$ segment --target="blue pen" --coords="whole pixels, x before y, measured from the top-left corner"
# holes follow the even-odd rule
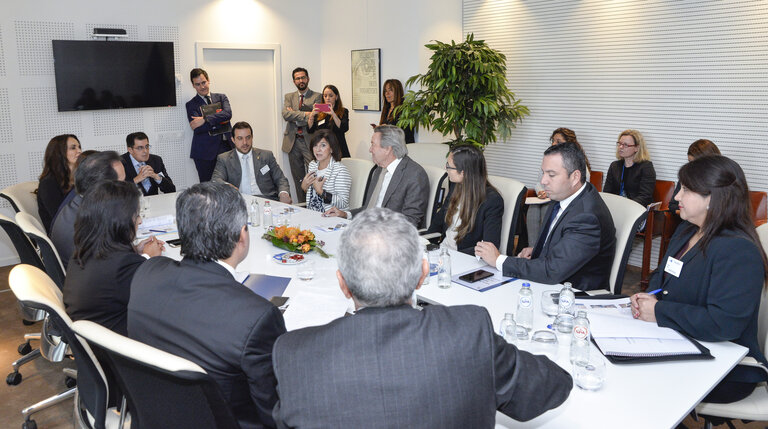
[[[662,289],[660,288],[655,290],[654,290],[650,292],[647,293],[650,295],[654,295],[662,291]]]
[[[162,230],[149,229],[150,232],[165,233],[168,231]]]

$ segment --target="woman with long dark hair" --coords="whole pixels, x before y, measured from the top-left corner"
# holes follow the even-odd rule
[[[460,145],[453,148],[449,154],[446,164],[446,170],[452,186],[443,205],[433,218],[427,233],[440,232],[443,238],[442,243],[452,249],[456,249],[467,254],[474,255],[475,244],[480,241],[492,242],[498,249],[500,245],[501,233],[501,225],[504,209],[504,201],[500,194],[488,181],[486,163],[482,151],[471,145]]]
[[[383,107],[382,106],[380,121],[378,125],[383,125],[387,124],[396,126],[400,116],[399,112],[395,113],[395,108],[403,104],[404,98],[404,89],[402,83],[397,79],[389,79],[384,82],[382,89]],[[414,128],[402,128],[405,134],[405,139],[406,143],[415,143]],[[377,124],[371,124],[373,128],[376,128]]]
[[[338,89],[333,85],[326,85],[322,92],[324,103],[328,105],[330,109],[329,113],[322,112],[315,108],[309,116],[307,121],[310,135],[319,129],[327,129],[333,132],[339,145],[340,153],[340,158],[351,157],[346,140],[345,134],[349,129],[349,111],[344,107],[340,97]]]
[[[670,242],[662,265],[650,281],[650,289],[661,289],[660,293],[653,295],[642,293],[631,296],[634,317],[674,329],[701,341],[731,341],[749,349],[747,355],[768,366],[758,341],[758,312],[768,264],[752,220],[748,187],[743,171],[737,163],[723,156],[704,156],[685,164],[679,171],[681,189],[675,197],[679,204],[681,217],[685,221],[677,229]],[[707,402],[728,403],[745,398],[753,391],[757,383],[768,380],[763,369],[737,365],[703,401]]]
[[[73,188],[75,166],[79,156],[82,152],[80,142],[74,134],[63,134],[52,138],[49,142],[44,155],[44,163],[43,170],[39,178],[39,183],[37,192],[38,212],[46,231],[50,232],[52,219],[67,194]]]
[[[67,312],[73,320],[91,320],[123,335],[127,335],[126,315],[131,283],[134,273],[145,259],[142,254],[152,257],[162,253],[164,243],[152,237],[133,246],[138,226],[141,222],[139,214],[139,202],[141,194],[133,183],[122,181],[102,181],[85,193],[75,221],[74,252],[69,262],[63,292],[63,300]]]

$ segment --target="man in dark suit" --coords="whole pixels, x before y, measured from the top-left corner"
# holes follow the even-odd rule
[[[194,160],[200,183],[210,180],[216,163],[216,156],[231,149],[229,142],[231,133],[227,132],[219,134],[220,130],[229,128],[229,123],[232,113],[228,98],[225,94],[210,92],[210,81],[206,71],[197,67],[190,72],[190,78],[197,93],[191,100],[186,103],[187,119],[193,132],[193,137],[190,154],[190,158]],[[204,117],[201,111],[201,106],[216,103],[221,103],[221,110],[214,114]]]
[[[246,122],[242,121],[236,123],[233,127],[233,137],[234,149],[218,156],[216,165],[211,181],[229,183],[237,188],[242,193],[249,195],[257,195],[282,202],[287,204],[291,204],[289,183],[275,159],[271,151],[256,148],[252,147],[253,136],[252,127]]]
[[[123,166],[125,170],[125,180],[135,183],[144,196],[153,195],[158,195],[159,191],[166,193],[171,193],[177,190],[166,170],[161,157],[157,155],[150,154],[150,148],[148,136],[142,132],[130,133],[126,138],[127,148],[127,152],[121,156]]]
[[[446,307],[432,304],[419,311],[411,306],[412,295],[428,274],[428,264],[423,258],[417,230],[404,215],[386,209],[372,208],[355,217],[342,235],[339,247],[337,276],[342,292],[354,301],[357,312],[353,316],[340,318],[326,325],[292,331],[280,337],[275,344],[273,355],[279,400],[273,412],[278,427],[317,427],[350,428],[408,427],[459,428],[493,427],[496,409],[523,422],[565,402],[573,385],[568,373],[544,356],[535,356],[517,349],[495,333],[486,309],[471,305]]]
[[[64,266],[66,268],[74,250],[74,230],[75,220],[85,193],[97,183],[104,180],[125,180],[125,172],[119,155],[113,151],[105,151],[91,154],[80,162],[75,171],[75,181],[74,186],[75,194],[72,199],[61,207],[52,224],[50,238],[55,247]]]
[[[176,216],[183,260],[179,262],[165,257],[149,259],[137,270],[132,281],[128,312],[128,334],[132,338],[197,363],[216,381],[242,428],[273,427],[272,409],[276,401],[275,380],[272,367],[271,354],[275,339],[286,331],[282,315],[276,307],[240,284],[248,274],[235,272],[235,268],[247,255],[250,241],[247,224],[247,211],[244,199],[233,187],[224,184],[207,182],[195,185],[182,192],[176,201]]]
[[[329,216],[338,216],[346,218],[351,218],[367,208],[380,207],[388,208],[405,215],[414,226],[424,227],[427,206],[429,199],[429,179],[424,168],[407,156],[407,149],[403,130],[393,125],[382,125],[375,128],[373,134],[369,151],[376,166],[372,172],[369,185],[363,201],[363,206],[347,212],[334,207],[324,213]]]
[[[323,103],[322,94],[315,92],[308,88],[309,79],[308,72],[305,68],[298,67],[292,71],[292,79],[298,91],[285,94],[282,115],[286,123],[283,140],[282,151],[289,154],[290,168],[297,194],[297,199],[300,203],[306,201],[306,193],[301,187],[301,183],[306,174],[307,165],[314,159],[309,146],[311,136],[308,130],[307,121],[315,103]]]
[[[543,155],[541,184],[553,202],[545,213],[546,222],[534,247],[524,248],[516,258],[502,255],[492,243],[480,242],[475,249],[475,254],[482,257],[489,265],[495,266],[506,275],[548,284],[571,282],[575,288],[582,290],[609,288],[609,279],[616,246],[615,229],[610,212],[593,185],[586,181],[586,163],[584,153],[571,142],[548,147]]]

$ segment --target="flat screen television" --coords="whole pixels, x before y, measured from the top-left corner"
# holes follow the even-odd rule
[[[70,111],[171,106],[176,106],[173,42],[92,41],[52,40],[53,49],[58,111]]]

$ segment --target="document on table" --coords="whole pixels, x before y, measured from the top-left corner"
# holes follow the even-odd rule
[[[311,291],[303,291],[291,297],[288,303],[288,307],[283,315],[285,321],[286,329],[289,331],[310,326],[317,326],[326,324],[340,317],[344,316],[349,306],[349,301],[340,296]]]
[[[693,340],[670,328],[660,327],[655,323],[634,319],[620,304],[621,300],[607,300],[617,301],[615,307],[611,308],[606,304],[594,304],[599,306],[588,310],[588,316],[592,333],[592,337],[600,350],[606,357],[613,357],[628,360],[632,359],[685,358],[696,359],[710,356],[708,350]],[[592,305],[595,301],[589,301],[587,305]]]
[[[590,315],[596,313],[608,315],[632,317],[631,312],[631,304],[629,298],[609,299],[581,299],[577,298],[575,307],[576,311],[581,310],[586,310]]]
[[[145,238],[154,235],[164,234],[177,232],[177,228],[175,218],[173,215],[166,215],[142,219],[142,223],[137,232],[137,238]]]

